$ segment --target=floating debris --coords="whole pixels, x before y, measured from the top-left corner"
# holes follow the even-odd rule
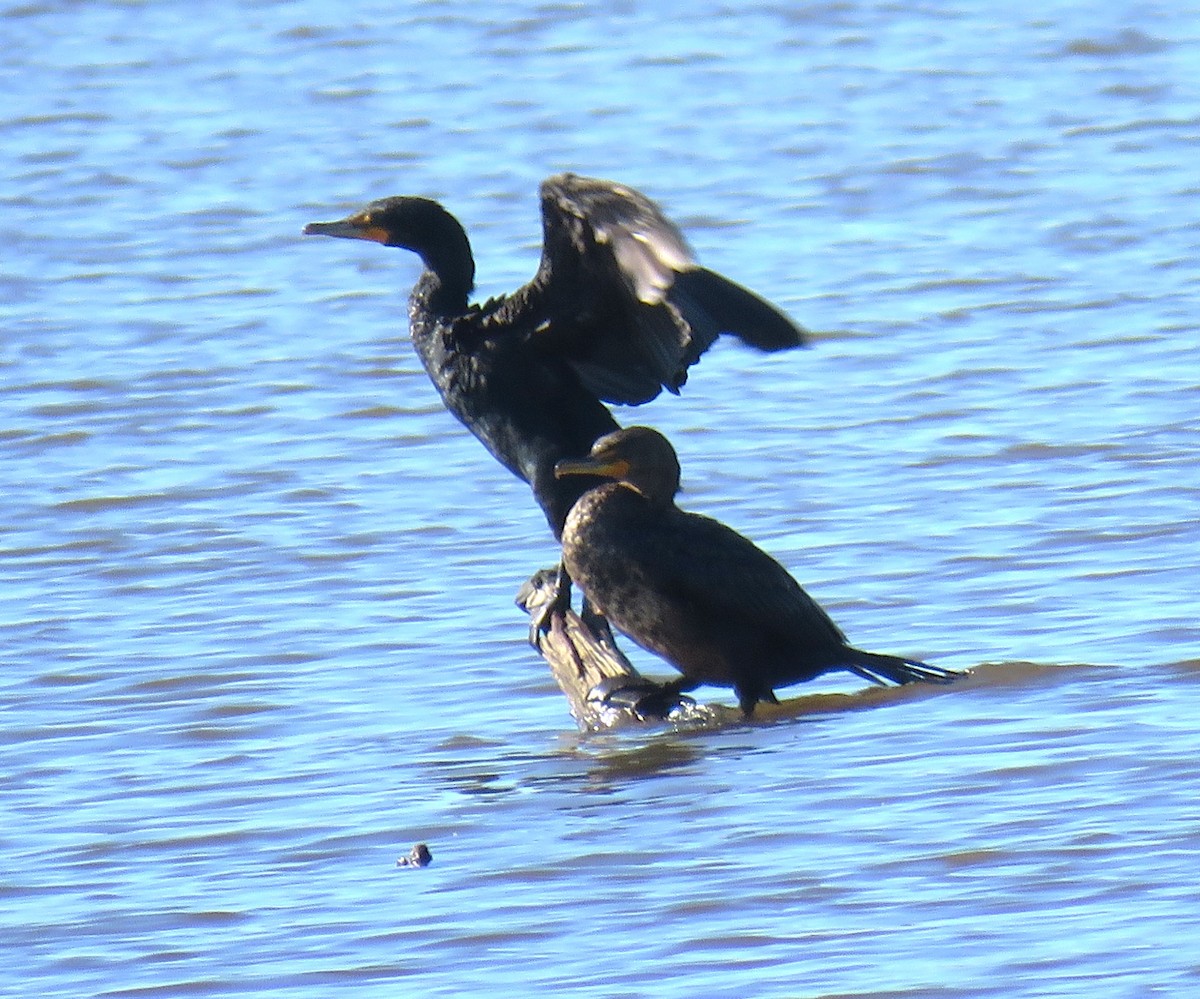
[[[425,843],[417,843],[412,848],[409,854],[398,859],[396,866],[401,867],[425,867],[431,862],[432,856],[430,851]]]

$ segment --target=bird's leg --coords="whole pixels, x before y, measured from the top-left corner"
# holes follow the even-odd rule
[[[756,705],[760,701],[771,704],[779,704],[777,697],[770,688],[752,689],[739,686],[735,688],[739,702],[739,706],[745,719],[749,720],[753,717]]]
[[[549,634],[555,618],[562,619],[571,606],[571,591],[572,581],[564,565],[560,562],[556,569],[551,571],[555,572],[554,588],[553,595],[538,607],[531,617],[529,640],[533,647],[540,650],[542,637]],[[548,570],[542,570],[537,576],[541,576]]]
[[[570,631],[567,627],[565,615],[552,613],[550,621],[550,631],[554,633],[568,649],[576,670],[576,675],[581,678],[587,676],[587,667],[575,643]]]
[[[585,676],[587,669],[584,660],[572,637],[567,617],[570,606],[570,580],[560,566],[539,570],[521,586],[514,602],[531,616],[529,643],[553,665],[553,656],[543,648],[543,638],[552,635],[557,646],[565,646],[578,676]],[[580,634],[582,640],[587,641],[587,635]]]
[[[570,610],[571,590],[571,578],[562,563],[554,568],[540,570],[522,586],[516,602],[530,614],[531,619],[529,635],[530,644],[542,654],[542,638],[552,634],[569,650],[569,654],[579,676],[585,676],[586,665],[567,628],[566,614]]]

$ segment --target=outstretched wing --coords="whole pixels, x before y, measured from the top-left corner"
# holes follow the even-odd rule
[[[755,294],[696,264],[682,234],[649,199],[627,186],[565,173],[545,180],[541,186],[544,238],[543,256],[536,278],[521,292],[521,305],[536,312],[538,338],[572,365],[588,389],[607,402],[637,404],[655,397],[663,387],[675,393],[687,379],[687,370],[721,333],[730,333],[762,351],[802,345],[805,334],[787,316]]]

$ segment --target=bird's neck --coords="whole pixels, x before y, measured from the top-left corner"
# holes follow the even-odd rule
[[[651,508],[658,509],[664,509],[675,508],[675,497],[678,487],[668,490],[664,484],[658,483],[650,484],[622,481],[620,484],[622,488],[637,496],[641,502]]]
[[[473,283],[471,274],[461,272],[452,274],[440,269],[435,269],[427,263],[426,268],[413,290],[412,297],[413,301],[421,310],[437,316],[451,318],[461,315],[467,310],[469,295],[472,289]]]
[[[469,241],[461,225],[447,214],[445,224],[428,245],[418,250],[426,270],[417,286],[430,309],[443,315],[458,315],[465,311],[474,282],[475,265]]]

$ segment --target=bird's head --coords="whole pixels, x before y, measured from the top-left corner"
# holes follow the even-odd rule
[[[652,502],[670,504],[680,487],[680,466],[674,448],[664,436],[651,428],[636,426],[618,430],[597,439],[586,459],[559,461],[555,467],[556,478],[577,474],[594,475],[610,479],[635,490]]]
[[[474,266],[468,239],[461,224],[437,202],[426,198],[410,196],[395,196],[374,201],[343,219],[337,221],[308,223],[303,230],[305,235],[321,235],[378,242],[383,245],[407,249],[420,255],[426,267],[445,279],[453,278],[456,285],[465,282],[467,289],[473,284]]]

